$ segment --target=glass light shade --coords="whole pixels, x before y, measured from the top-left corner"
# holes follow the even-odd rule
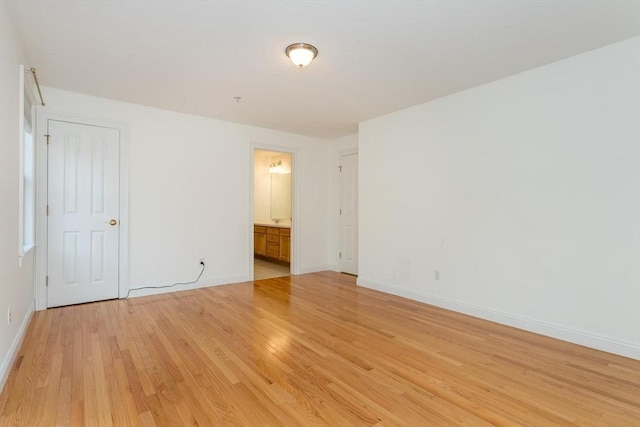
[[[301,68],[311,63],[313,59],[317,56],[318,52],[314,46],[304,43],[297,43],[291,45],[287,47],[285,51],[287,55],[295,65]]]

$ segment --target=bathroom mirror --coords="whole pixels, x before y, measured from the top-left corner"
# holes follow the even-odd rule
[[[270,214],[272,220],[289,220],[291,217],[291,173],[273,173],[271,176],[271,210]]]

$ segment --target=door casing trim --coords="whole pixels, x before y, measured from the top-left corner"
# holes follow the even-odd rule
[[[36,251],[34,293],[36,310],[43,310],[47,308],[47,299],[46,278],[48,270],[47,257],[48,246],[46,204],[47,206],[48,169],[46,137],[49,120],[53,120],[92,126],[111,128],[118,130],[120,141],[119,174],[119,241],[118,260],[119,264],[118,279],[118,294],[120,299],[126,295],[129,286],[128,279],[129,275],[128,254],[128,166],[129,158],[128,129],[125,123],[104,120],[72,113],[55,111],[45,107],[37,107],[36,112],[36,154]]]
[[[248,272],[247,276],[249,281],[254,280],[254,266],[253,262],[254,254],[254,232],[253,234],[254,220],[254,154],[256,150],[261,150],[277,152],[291,155],[292,167],[292,215],[290,247],[290,274],[295,275],[300,274],[299,263],[299,230],[298,226],[299,220],[299,193],[300,171],[300,153],[298,149],[294,147],[265,144],[251,141],[249,145],[249,214],[247,219],[249,232],[248,268]]]

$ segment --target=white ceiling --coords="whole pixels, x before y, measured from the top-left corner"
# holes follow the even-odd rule
[[[516,0],[276,1],[180,1],[8,0],[9,11],[30,60],[43,85],[92,95],[322,138],[334,138],[355,133],[359,122],[574,55],[640,34],[640,1],[599,0]],[[283,53],[286,45],[303,41],[315,45],[320,52],[314,63],[298,71]]]

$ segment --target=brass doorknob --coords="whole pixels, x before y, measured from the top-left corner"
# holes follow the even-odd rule
[[[113,219],[112,218],[109,222],[110,225],[113,226],[117,225],[117,220]]]

